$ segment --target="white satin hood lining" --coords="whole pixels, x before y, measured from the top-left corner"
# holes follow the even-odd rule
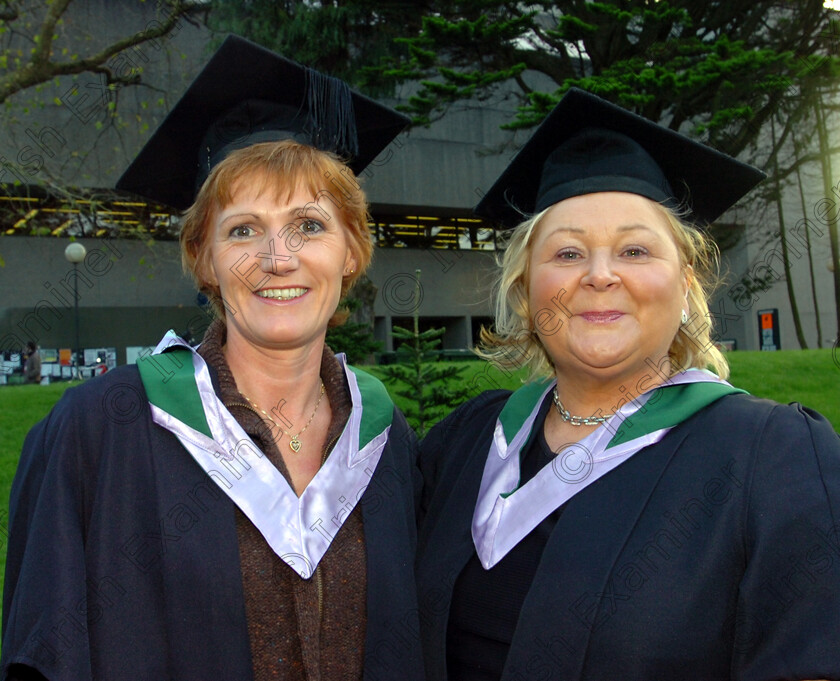
[[[152,404],[153,420],[174,434],[202,468],[257,527],[275,553],[304,579],[309,579],[344,522],[364,494],[387,442],[390,425],[359,450],[358,446],[362,414],[362,400],[355,374],[348,369],[343,355],[336,355],[348,380],[353,406],[347,423],[330,455],[299,498],[286,479],[264,455],[217,397],[204,359],[185,343],[169,340],[165,337],[154,353],[173,345],[183,345],[191,350],[198,388],[207,421],[213,435],[212,440]]]

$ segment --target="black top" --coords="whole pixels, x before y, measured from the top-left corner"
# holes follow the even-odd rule
[[[451,681],[498,681],[501,677],[521,609],[535,575],[546,544],[562,511],[562,506],[547,517],[490,570],[485,570],[475,552],[456,581],[447,631],[447,660],[448,676]],[[522,453],[520,468],[520,487],[532,479],[546,465],[550,463],[556,454],[548,445],[542,427],[537,427],[530,444]],[[551,404],[551,398],[547,396],[535,423],[542,424]]]
[[[723,397],[672,429],[661,441],[639,452],[568,500],[548,539],[520,610],[500,680],[578,681],[676,679],[683,681],[766,681],[770,679],[840,679],[840,442],[829,422],[801,405],[779,405],[740,393]],[[470,527],[490,442],[508,392],[494,391],[477,396],[434,427],[422,441],[420,462],[425,482],[416,568],[426,679],[432,681],[448,680],[448,629],[458,581],[475,552]]]

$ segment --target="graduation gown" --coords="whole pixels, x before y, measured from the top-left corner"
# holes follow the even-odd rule
[[[659,442],[644,448],[568,500],[548,540],[518,618],[502,678],[506,681],[582,680],[727,679],[747,680],[840,678],[840,440],[823,416],[797,405],[784,406],[742,394],[724,396],[671,429]],[[492,390],[470,401],[433,428],[421,444],[421,466],[425,482],[418,550],[418,597],[427,679],[446,680],[446,632],[454,583],[475,551],[470,526],[496,421],[510,393]]]
[[[28,433],[12,490],[8,558],[4,586],[2,672],[4,679],[11,663],[33,666],[51,681],[88,681],[92,679],[169,679],[204,681],[208,679],[252,679],[252,665],[244,603],[234,504],[198,465],[171,432],[154,424],[137,367],[127,365],[67,391],[49,415]],[[364,523],[367,561],[367,614],[364,679],[423,679],[413,569],[415,543],[416,441],[400,412],[395,411],[388,442],[359,502]]]

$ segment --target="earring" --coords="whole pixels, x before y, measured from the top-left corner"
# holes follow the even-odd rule
[[[689,319],[687,312],[683,308],[681,311],[681,325],[686,325]]]

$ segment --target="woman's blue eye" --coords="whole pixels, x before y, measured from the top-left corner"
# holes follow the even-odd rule
[[[248,225],[237,225],[230,230],[230,236],[236,238],[244,238],[252,235],[255,231]]]
[[[580,254],[575,251],[560,251],[557,255],[558,259],[569,261],[576,260]]]
[[[640,247],[630,247],[625,249],[625,253],[634,257],[642,256],[647,254],[646,250]]]

